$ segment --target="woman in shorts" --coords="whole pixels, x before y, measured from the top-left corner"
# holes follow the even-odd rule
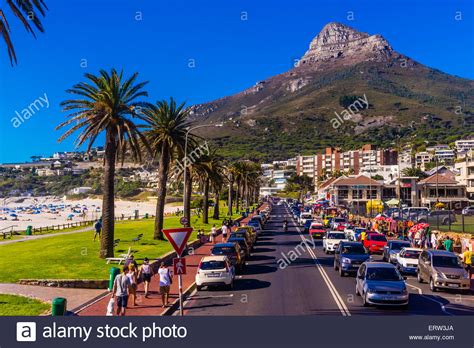
[[[148,258],[144,258],[144,261],[140,268],[140,271],[138,277],[139,278],[143,279],[145,292],[145,298],[149,297],[148,296],[149,285],[151,281],[151,279],[153,275],[154,274],[153,269],[149,263],[149,262]]]
[[[161,262],[160,267],[158,271],[159,277],[160,292],[162,299],[162,306],[163,308],[167,306],[168,306],[168,304],[170,288],[172,281],[172,277],[169,270],[165,265],[164,262]]]
[[[130,289],[129,294],[131,298],[132,300],[133,298],[133,306],[137,306],[136,300],[137,280],[137,270],[134,265],[135,264],[131,263],[127,266],[129,267],[129,271],[127,275],[127,276],[130,280]]]

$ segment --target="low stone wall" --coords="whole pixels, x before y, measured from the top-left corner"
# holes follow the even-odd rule
[[[107,289],[108,285],[108,280],[86,280],[64,279],[20,279],[17,283],[24,285],[32,285],[49,287],[72,288],[100,289]]]

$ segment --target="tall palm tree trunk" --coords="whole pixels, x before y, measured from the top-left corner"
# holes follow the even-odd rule
[[[153,238],[157,240],[164,240],[162,229],[164,224],[164,211],[166,200],[167,187],[167,183],[170,161],[169,145],[166,142],[163,146],[160,156],[158,172],[158,181],[156,214],[154,233]]]
[[[192,186],[192,179],[190,170],[187,168],[184,170],[188,171],[186,173],[187,178],[185,186],[184,209],[184,217],[186,217],[188,222],[185,225],[185,227],[190,227],[191,219],[191,206]]]
[[[239,210],[240,200],[240,196],[241,186],[240,179],[237,179],[237,183],[236,198],[236,211],[238,214]]]
[[[233,203],[233,181],[232,176],[230,180],[229,179],[228,194],[228,215],[231,216],[232,216],[233,210],[232,211]]]
[[[208,219],[209,203],[208,205],[209,197],[209,178],[206,178],[204,184],[204,194],[203,211],[202,220],[204,224],[208,224]]]
[[[115,169],[116,155],[117,149],[115,136],[112,130],[107,129],[105,146],[103,190],[102,215],[102,231],[99,257],[101,258],[114,257],[114,222],[115,218],[114,209],[114,189]]]
[[[219,218],[220,213],[219,208],[220,201],[219,200],[219,190],[216,190],[215,193],[215,202],[213,215],[213,219],[214,219],[218,220]]]

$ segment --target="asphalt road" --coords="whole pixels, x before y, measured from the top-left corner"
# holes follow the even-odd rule
[[[458,294],[454,292],[431,292],[427,284],[419,284],[415,277],[409,276],[407,283],[410,294],[410,300],[408,309],[377,307],[363,307],[360,297],[355,295],[355,276],[340,277],[333,269],[333,255],[326,255],[322,250],[322,241],[317,241],[313,244],[291,217],[285,205],[275,205],[271,213],[271,217],[259,239],[243,273],[237,276],[233,290],[209,289],[193,293],[184,303],[185,315],[339,315],[343,316],[364,315],[474,315],[474,296]],[[288,232],[284,232],[282,226],[285,216],[289,222]]]

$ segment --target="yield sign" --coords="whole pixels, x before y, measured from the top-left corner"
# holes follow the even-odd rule
[[[167,229],[163,229],[162,232],[164,233],[168,240],[172,245],[178,256],[182,256],[181,255],[185,247],[190,235],[193,230],[193,228],[186,228],[182,227],[184,228]]]

